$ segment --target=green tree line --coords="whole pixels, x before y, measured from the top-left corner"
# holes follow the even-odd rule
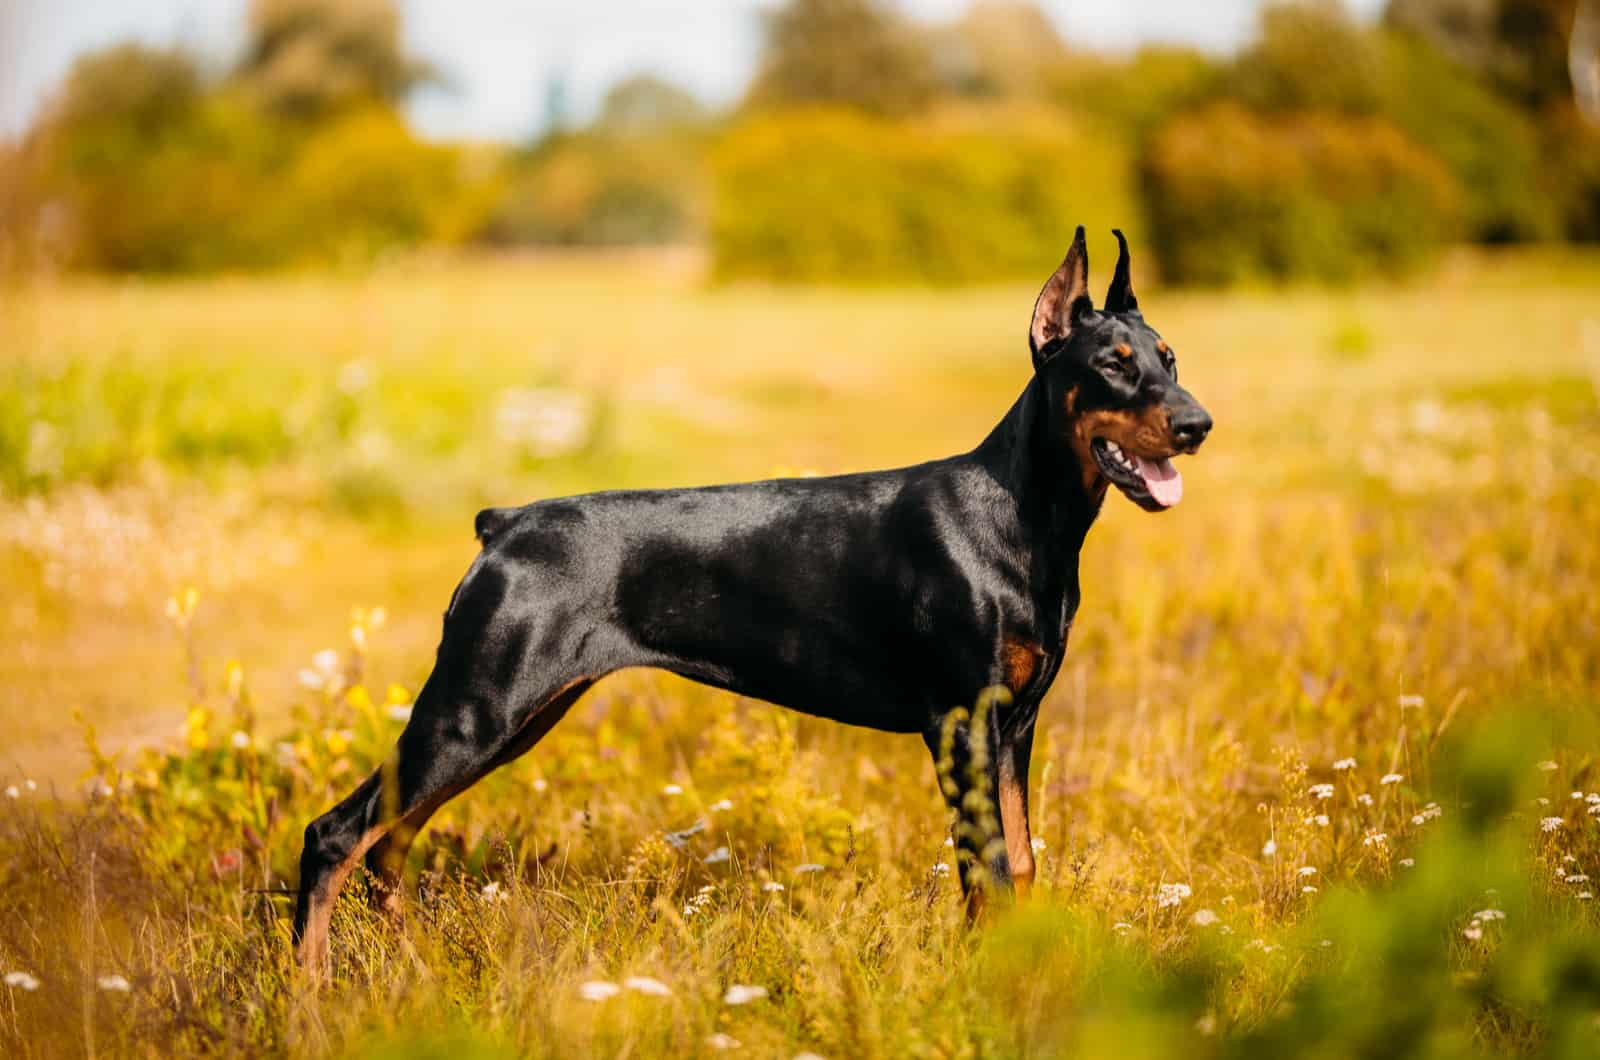
[[[645,74],[619,84],[587,127],[551,129],[521,148],[423,143],[398,113],[408,92],[440,76],[405,53],[393,0],[253,0],[247,45],[231,69],[213,73],[186,52],[125,45],[82,57],[26,137],[0,149],[0,267],[48,262],[112,271],[195,271],[369,260],[420,245],[593,245],[707,241],[718,275],[810,282],[970,282],[1038,272],[1078,219],[1140,231],[1168,280],[1207,283],[1307,277],[1339,281],[1373,268],[1403,270],[1448,243],[1600,240],[1600,134],[1575,108],[1567,55],[1577,0],[1393,0],[1377,25],[1356,23],[1335,0],[1268,5],[1255,41],[1229,59],[1168,47],[1115,58],[1069,48],[1034,4],[988,0],[942,26],[910,24],[879,0],[793,0],[768,14],[763,60],[744,98],[726,113],[709,113],[684,90]]]

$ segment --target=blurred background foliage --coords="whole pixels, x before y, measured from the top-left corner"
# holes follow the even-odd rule
[[[396,110],[411,89],[443,77],[406,53],[393,0],[255,0],[246,45],[231,68],[211,69],[191,54],[127,44],[81,58],[29,134],[0,151],[0,254],[11,269],[60,264],[91,270],[177,272],[363,262],[415,246],[708,244],[718,275],[792,281],[961,283],[1031,274],[1058,252],[1069,221],[1115,222],[1144,234],[1169,282],[1350,278],[1365,269],[1405,270],[1455,240],[1488,243],[1600,239],[1600,132],[1575,109],[1567,51],[1578,0],[1394,0],[1376,25],[1356,21],[1334,0],[1267,5],[1254,43],[1230,58],[1165,46],[1118,57],[1071,49],[1033,3],[990,0],[941,25],[908,22],[880,0],[793,0],[767,13],[765,54],[744,99],[713,113],[678,86],[644,73],[616,85],[595,121],[578,128],[556,122],[524,146],[420,143]]]

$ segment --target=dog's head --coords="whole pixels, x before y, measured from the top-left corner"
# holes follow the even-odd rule
[[[1206,410],[1178,383],[1175,351],[1143,318],[1130,282],[1128,245],[1120,230],[1114,230],[1121,251],[1103,309],[1095,310],[1088,292],[1088,266],[1084,230],[1081,225],[1063,263],[1040,291],[1029,334],[1034,365],[1048,399],[1052,437],[1071,448],[1090,497],[1100,497],[1109,481],[1146,511],[1162,511],[1175,505],[1182,497],[1182,478],[1170,460],[1181,452],[1193,453],[1205,439],[1213,424]]]

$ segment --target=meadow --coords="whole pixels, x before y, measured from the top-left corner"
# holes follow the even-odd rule
[[[1082,613],[1041,718],[1032,795],[1041,869],[1031,902],[964,926],[934,769],[919,740],[850,730],[642,671],[601,682],[535,751],[448,806],[418,842],[403,929],[368,911],[355,880],[335,916],[333,982],[313,993],[294,974],[286,924],[303,827],[385,757],[430,662],[448,592],[471,559],[477,508],[612,486],[659,486],[900,465],[974,446],[1027,380],[1025,327],[1036,287],[859,290],[710,284],[693,252],[397,260],[372,271],[164,281],[37,278],[0,292],[0,722],[8,733],[0,760],[0,1046],[7,1055],[586,1056],[1591,1056],[1600,1044],[1600,347],[1600,256],[1554,252],[1452,255],[1419,277],[1339,289],[1141,290],[1141,301],[1216,423],[1175,511],[1151,517],[1113,495],[1085,546]],[[1097,290],[1112,259],[1104,234],[1090,243]]]

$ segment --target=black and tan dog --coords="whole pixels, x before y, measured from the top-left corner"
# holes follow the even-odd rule
[[[1147,511],[1167,509],[1181,498],[1181,479],[1169,459],[1198,447],[1212,426],[1208,414],[1177,382],[1173,350],[1143,319],[1131,288],[1126,240],[1102,311],[1088,296],[1085,237],[1081,226],[1067,256],[1038,296],[1029,333],[1034,376],[999,425],[970,453],[894,471],[688,489],[601,493],[479,513],[481,549],[447,607],[439,653],[390,764],[306,829],[294,931],[304,965],[318,971],[326,959],[331,906],[348,874],[364,854],[381,902],[397,907],[400,872],[411,838],[446,801],[533,747],[595,681],[621,668],[646,666],[848,724],[923,736],[937,756],[946,749],[946,795],[963,823],[979,815],[1000,823],[1004,841],[981,851],[978,827],[957,827],[964,889],[981,876],[1026,887],[1034,874],[1027,815],[1027,775],[1037,708],[1058,670],[1079,599],[1079,550],[1111,483]],[[976,734],[964,709],[994,685],[1008,690]],[[977,747],[987,748],[983,769],[969,768]]]

